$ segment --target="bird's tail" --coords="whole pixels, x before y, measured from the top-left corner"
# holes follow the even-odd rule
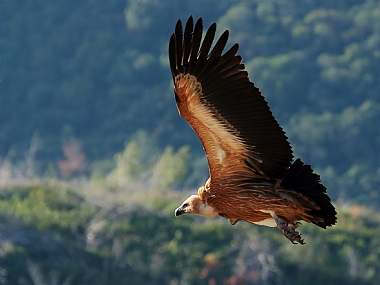
[[[317,209],[310,209],[308,213],[311,217],[311,222],[322,228],[326,228],[326,226],[332,226],[337,222],[335,207],[331,204],[331,200],[326,193],[326,188],[321,184],[319,175],[314,173],[310,165],[305,164],[298,158],[291,166],[281,182],[281,186],[286,189],[290,189],[299,193],[305,196],[317,205]]]

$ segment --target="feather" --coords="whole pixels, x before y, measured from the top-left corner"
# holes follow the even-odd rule
[[[169,61],[174,83],[174,92],[179,113],[187,121],[197,134],[204,147],[210,170],[210,178],[194,199],[200,203],[199,209],[204,209],[204,216],[211,217],[216,213],[229,219],[232,224],[242,219],[250,223],[279,227],[285,236],[293,242],[304,243],[295,229],[298,225],[297,221],[302,220],[313,223],[323,228],[336,224],[336,212],[318,175],[314,173],[310,166],[305,164],[299,159],[293,162],[293,155],[291,147],[284,132],[275,119],[259,89],[249,79],[240,55],[236,54],[240,46],[236,43],[222,55],[228,40],[229,32],[225,30],[211,50],[216,31],[216,22],[209,27],[202,43],[203,20],[198,19],[193,30],[193,18],[189,17],[183,33],[181,20],[178,21],[174,32],[169,41]],[[194,210],[193,213],[202,214],[201,210]],[[178,208],[175,213],[182,213],[182,209]]]

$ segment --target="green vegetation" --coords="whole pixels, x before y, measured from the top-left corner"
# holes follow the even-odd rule
[[[195,187],[206,178],[197,169],[202,164],[202,170],[207,171],[202,148],[192,129],[178,115],[175,107],[167,55],[168,41],[178,17],[186,21],[190,14],[203,17],[207,28],[214,20],[218,22],[218,34],[229,28],[231,37],[228,46],[239,41],[243,58],[251,78],[265,95],[274,114],[286,131],[297,155],[319,171],[334,200],[341,199],[379,208],[380,204],[379,155],[380,143],[378,127],[380,102],[380,48],[379,1],[308,1],[204,1],[201,6],[197,1],[108,1],[75,3],[71,1],[25,1],[21,3],[1,1],[2,17],[2,104],[0,158],[15,162],[24,160],[32,141],[36,172],[67,178],[81,174],[91,174],[99,166],[109,170],[113,155],[123,149],[125,141],[131,140],[139,130],[145,131],[150,139],[161,151],[171,144],[174,152],[185,145],[189,146],[189,174],[192,178],[184,181],[182,185]],[[80,152],[83,160],[77,159]]]
[[[1,66],[0,205],[0,284],[100,284],[229,284],[377,284],[380,277],[380,151],[380,136],[378,124],[380,117],[380,3],[375,1],[203,1],[201,6],[198,1],[0,1],[1,19]],[[241,223],[231,227],[223,218],[208,220],[197,217],[174,218],[173,211],[188,193],[181,189],[192,189],[193,193],[208,177],[207,163],[200,143],[192,129],[179,116],[175,107],[167,55],[168,41],[178,17],[186,21],[190,14],[204,18],[206,28],[215,20],[218,24],[217,33],[230,29],[230,45],[237,41],[251,79],[264,94],[274,114],[286,131],[295,153],[319,173],[338,209],[338,225],[326,231],[304,223],[301,228],[307,245],[294,247],[278,230]]]
[[[171,189],[179,182],[172,177],[182,177],[186,172],[188,157],[186,147],[174,153],[170,146],[160,154],[152,147],[148,148],[144,133],[140,133],[135,139],[126,144],[124,151],[115,155],[113,168],[107,173],[96,172],[90,180],[82,178],[67,183],[53,178],[26,180],[7,180],[0,193],[0,247],[2,255],[0,266],[0,284],[152,284],[355,284],[377,284],[380,273],[380,214],[369,208],[342,205],[338,207],[338,225],[326,230],[305,223],[300,227],[307,245],[293,245],[276,229],[252,225],[242,222],[232,227],[224,218],[207,219],[194,216],[174,217],[173,211],[188,194]]]
[[[193,217],[174,218],[173,211],[180,199],[173,191],[166,191],[165,195],[149,197],[155,190],[147,190],[145,195],[126,202],[118,199],[121,190],[102,188],[104,200],[98,200],[92,192],[99,186],[89,183],[73,186],[47,182],[40,184],[8,187],[0,192],[0,212],[1,284],[199,284],[377,284],[380,276],[380,214],[357,206],[339,209],[339,224],[325,231],[312,225],[302,225],[301,230],[307,243],[303,246],[290,244],[278,230],[241,223],[231,226],[223,217],[212,220]],[[79,194],[84,188],[92,189],[86,194]]]

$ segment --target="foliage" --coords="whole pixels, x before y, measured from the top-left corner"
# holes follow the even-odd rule
[[[313,225],[302,225],[301,230],[307,243],[303,246],[290,244],[277,229],[256,226],[241,222],[232,227],[224,218],[210,220],[194,217],[173,218],[173,198],[162,198],[161,206],[136,204],[134,208],[124,207],[118,202],[106,207],[94,204],[88,195],[80,194],[76,188],[70,188],[63,184],[51,183],[9,187],[1,192],[0,218],[1,284],[223,284],[376,284],[380,275],[380,253],[379,248],[380,214],[358,206],[339,208],[339,224],[324,231]],[[112,195],[112,190],[103,189],[104,196]],[[80,189],[88,187],[93,188],[91,184],[82,184]]]
[[[64,187],[56,187],[56,191],[52,191],[48,185],[41,185],[37,184],[29,187],[21,186],[16,186],[10,191],[1,191],[0,213],[3,218],[17,220],[20,225],[27,226],[33,226],[35,229],[43,231],[55,231],[62,236],[78,233],[79,235],[83,234],[85,226],[84,226],[95,212],[89,206],[84,204],[84,198]]]
[[[138,130],[144,130],[160,151],[170,144],[174,151],[167,150],[167,155],[172,156],[184,145],[191,146],[189,176],[203,182],[206,174],[197,173],[199,164],[207,172],[200,143],[191,128],[178,116],[173,99],[167,56],[168,39],[178,18],[185,20],[191,14],[204,17],[206,28],[213,20],[218,22],[218,35],[226,28],[231,32],[230,43],[238,42],[250,77],[265,95],[274,114],[286,131],[297,155],[323,173],[322,178],[334,197],[379,206],[379,134],[377,125],[380,87],[379,82],[380,51],[379,22],[380,4],[376,1],[207,1],[200,5],[195,1],[130,1],[85,2],[75,3],[71,1],[48,2],[25,1],[21,3],[1,1],[2,21],[2,94],[9,94],[2,97],[2,126],[0,158],[13,161],[22,160],[28,152],[30,141],[37,137],[39,142],[33,150],[38,173],[60,174],[69,178],[95,171],[99,161],[111,161],[114,154],[123,150],[125,141],[131,141]],[[82,146],[78,155],[67,156],[67,143],[72,139]],[[171,181],[161,182],[170,185]]]
[[[380,103],[368,100],[357,107],[347,107],[344,111],[337,113],[333,113],[329,111],[319,114],[309,114],[301,116],[293,116],[289,123],[288,134],[292,137],[298,153],[303,153],[306,161],[320,161],[324,168],[317,171],[321,173],[323,179],[334,191],[330,192],[334,200],[339,198],[345,201],[350,200],[359,203],[366,203],[367,205],[376,206],[379,200],[379,190],[380,185],[379,174],[380,168],[377,163],[378,159],[378,152],[373,142],[378,142],[380,134],[374,132],[367,127],[368,121],[376,121],[380,119]],[[354,148],[350,147],[346,142],[357,142]],[[333,164],[333,161],[341,161],[339,167]],[[330,153],[328,149],[335,149]],[[356,194],[360,188],[360,195]]]
[[[201,1],[131,1],[22,1],[0,1],[1,17],[1,89],[0,198],[0,284],[182,284],[377,284],[380,277],[380,214],[367,206],[378,209],[380,204],[380,137],[378,125],[380,110],[380,20],[380,3],[372,1]],[[167,56],[168,40],[179,17],[184,20],[191,14],[204,17],[205,27],[214,21],[218,22],[217,35],[225,29],[231,30],[229,44],[238,42],[250,77],[265,95],[274,114],[286,131],[296,155],[315,167],[333,200],[338,202],[339,224],[324,231],[312,225],[302,225],[301,230],[307,243],[304,247],[291,245],[277,230],[242,223],[232,226],[222,218],[210,221],[195,217],[173,218],[173,211],[185,195],[171,189],[198,186],[208,178],[207,164],[200,142],[192,130],[176,111]],[[58,182],[57,178],[76,179],[74,183]],[[87,173],[91,175],[91,181],[82,180]],[[38,178],[42,172],[47,179]]]
[[[162,154],[158,155],[154,150],[153,143],[148,140],[146,133],[140,131],[135,139],[126,144],[124,151],[119,153],[115,154],[115,167],[108,176],[107,179],[113,187],[129,188],[134,184],[144,181],[148,184],[157,189],[165,189],[181,182],[184,178],[187,171],[188,159],[188,147],[182,147],[175,153],[172,146],[166,147]]]

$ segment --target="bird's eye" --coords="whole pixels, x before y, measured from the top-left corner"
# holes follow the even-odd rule
[[[187,204],[186,202],[184,205],[183,203],[183,208],[185,208],[189,206],[188,202]]]

